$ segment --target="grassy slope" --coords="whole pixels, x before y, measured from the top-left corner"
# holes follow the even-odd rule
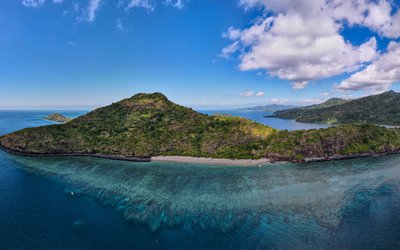
[[[302,109],[297,109],[281,111],[275,113],[276,117],[287,119],[295,119],[302,122],[325,123],[334,123],[343,124],[367,122],[375,124],[400,125],[400,94],[392,91],[390,91],[377,95],[375,95],[357,99],[336,105],[325,107],[321,106],[316,108]]]
[[[269,157],[279,160],[300,161],[307,157],[324,157],[338,154],[347,155],[362,153],[383,153],[397,151],[400,147],[400,131],[396,129],[388,129],[371,125],[345,125],[327,129],[289,132],[277,130],[239,117],[229,117],[207,116],[173,103],[160,93],[153,94],[139,94],[106,107],[98,109],[88,114],[75,119],[65,124],[24,129],[0,138],[1,145],[10,150],[17,152],[40,154],[56,154],[77,153],[92,154],[96,153],[134,157],[147,157],[159,155],[173,155],[240,159],[251,159]]]

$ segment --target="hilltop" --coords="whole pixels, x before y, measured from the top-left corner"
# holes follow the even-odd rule
[[[301,108],[278,111],[274,113],[274,117],[286,119],[294,119],[300,122],[323,123],[341,124],[358,123],[366,123],[390,125],[400,125],[400,94],[393,91],[388,91],[381,94],[369,96],[352,100],[347,100],[336,98],[331,99],[321,104]]]
[[[319,109],[326,108],[334,106],[343,104],[348,102],[350,101],[345,99],[339,98],[331,98],[326,101],[322,103],[309,106],[301,108],[307,110]]]
[[[208,116],[171,102],[163,95],[159,93],[151,94],[138,94],[132,97],[93,111],[64,124],[52,125],[25,129],[0,137],[0,146],[11,153],[36,156],[73,155],[85,155],[124,159],[149,159],[154,156],[183,156],[240,159],[254,159],[267,158],[277,161],[285,161],[302,162],[312,160],[324,160],[348,158],[360,156],[377,155],[397,152],[400,148],[400,130],[364,124],[345,125],[326,129],[303,131],[281,131],[238,117]]]

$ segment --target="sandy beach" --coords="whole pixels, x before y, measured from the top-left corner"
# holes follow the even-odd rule
[[[205,158],[197,157],[175,156],[157,156],[151,158],[152,163],[153,162],[165,162],[188,163],[209,164],[218,165],[222,165],[245,166],[258,166],[267,164],[271,163],[271,160],[266,158],[259,159],[255,160],[249,159],[227,159]]]

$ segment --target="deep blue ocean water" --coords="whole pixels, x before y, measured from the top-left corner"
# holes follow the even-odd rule
[[[161,163],[135,163],[83,157],[32,158],[11,155],[0,150],[0,249],[400,249],[400,156],[394,155],[386,157],[299,165],[295,164],[271,164],[260,167],[210,166],[204,165]],[[0,135],[22,128],[53,124],[41,119],[52,111],[0,111]],[[77,116],[84,112],[65,112],[66,116]]]

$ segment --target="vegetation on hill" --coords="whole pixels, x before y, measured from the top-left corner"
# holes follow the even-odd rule
[[[100,108],[65,124],[25,129],[1,138],[1,144],[5,147],[14,151],[41,154],[57,154],[72,153],[93,154],[97,153],[115,155],[121,155],[133,157],[148,157],[156,155],[178,155],[197,156],[252,157],[246,152],[239,152],[242,148],[251,147],[267,137],[276,130],[242,118],[232,117],[207,116],[170,102],[164,95],[156,93],[154,94],[139,94],[106,107]]]
[[[303,109],[308,110],[318,109],[331,107],[334,106],[343,104],[348,102],[351,100],[348,100],[340,98],[331,98],[326,101],[322,103],[309,106],[305,107],[303,107]]]
[[[240,159],[256,159],[266,157],[278,160],[301,161],[311,157],[324,157],[329,158],[336,155],[351,155],[363,153],[374,154],[382,154],[394,152],[400,149],[400,130],[364,124],[346,125],[319,130],[297,131],[290,132],[277,130],[239,117],[226,117],[205,115],[171,102],[163,95],[159,93],[152,94],[139,94],[106,107],[100,108],[64,124],[54,125],[25,129],[0,137],[0,143],[2,147],[16,153],[52,155],[65,154],[98,154],[133,157],[147,157],[163,155],[206,157]]]
[[[393,91],[389,91],[381,94],[370,96],[352,100],[335,99],[331,99],[324,103],[303,108],[291,109],[274,112],[274,117],[286,119],[294,119],[300,122],[323,123],[341,124],[358,123],[366,123],[392,125],[400,125],[400,94]]]
[[[66,117],[61,114],[57,113],[53,113],[55,114],[51,114],[44,118],[45,119],[57,122],[65,123],[73,119],[71,118]]]
[[[368,124],[346,124],[338,126],[322,129],[318,129],[294,131],[281,131],[274,134],[266,140],[266,148],[265,152],[267,157],[278,160],[296,161],[297,160],[301,161],[307,158],[316,158],[320,157],[333,159],[338,158],[346,158],[346,156],[366,154],[371,155],[379,155],[389,153],[398,152],[400,148],[400,129],[388,129],[384,127]]]

